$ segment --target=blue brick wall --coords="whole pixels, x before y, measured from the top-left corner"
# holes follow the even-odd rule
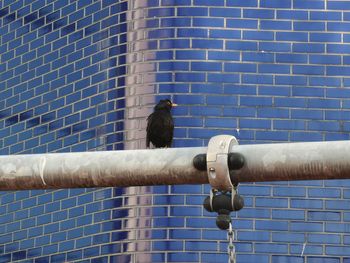
[[[211,136],[224,133],[236,136],[241,144],[279,142],[349,140],[350,32],[349,26],[350,8],[346,1],[307,0],[229,0],[207,1],[203,0],[97,1],[84,0],[8,1],[0,1],[0,153],[4,155],[30,153],[129,149],[144,148],[146,118],[159,98],[170,98],[180,105],[173,110],[176,125],[174,147],[205,146]],[[210,189],[208,185],[171,186],[35,191],[0,192],[0,262],[227,262],[226,232],[216,229],[214,215],[203,210],[202,203]],[[246,207],[233,215],[233,225],[237,235],[236,249],[238,262],[350,262],[349,246],[349,181],[338,180],[241,184],[238,189],[245,199]]]
[[[135,127],[146,127],[145,118],[158,98],[170,98],[180,105],[173,110],[176,122],[174,147],[205,146],[211,136],[224,133],[236,136],[241,144],[280,142],[337,140],[349,140],[348,123],[349,65],[348,24],[349,8],[347,2],[318,0],[308,1],[291,0],[281,1],[186,1],[149,1],[146,6],[132,1],[132,58],[129,79],[131,84],[141,88],[148,87],[149,94],[132,94],[139,100],[131,108],[142,107],[145,113],[128,115],[127,122],[133,123]],[[257,183],[240,185],[239,190],[246,200],[246,207],[234,215],[233,225],[237,232],[237,242],[236,247],[238,262],[345,262],[350,261],[347,246],[347,211],[348,201],[346,195],[348,184],[345,180],[330,181]],[[170,213],[155,221],[175,234],[170,234],[169,239],[173,242],[184,241],[183,246],[174,245],[161,249],[172,253],[163,256],[162,261],[201,262],[227,262],[225,255],[227,246],[225,233],[216,229],[213,215],[201,209],[201,203],[210,187],[199,188],[195,186],[175,186],[168,189],[168,197],[156,197],[154,204],[170,204]],[[147,66],[154,76],[150,77],[136,70],[142,64]],[[134,147],[144,147],[144,133],[135,139]],[[176,217],[174,206],[188,206],[188,210],[181,210],[181,217]],[[151,93],[157,94],[156,98],[148,98]],[[179,255],[178,259],[171,257],[175,252]],[[182,192],[188,196],[176,194]]]
[[[50,152],[87,151],[123,149],[123,125],[125,102],[125,83],[127,40],[126,12],[128,8],[127,1],[65,1],[0,1],[0,151],[1,155],[16,154],[30,154]],[[117,234],[122,220],[127,214],[126,210],[112,211],[122,205],[121,193],[116,189],[64,189],[49,191],[36,191],[0,192],[0,262],[70,262],[84,259],[93,262],[107,262],[109,254],[120,253],[121,244],[112,240],[112,233]]]

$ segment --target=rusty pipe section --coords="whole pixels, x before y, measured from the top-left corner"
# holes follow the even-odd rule
[[[244,167],[238,170],[229,171],[232,182],[250,182],[273,181],[311,180],[332,179],[350,179],[350,141],[331,141],[329,142],[312,142],[290,143],[267,144],[251,145],[235,145],[231,148],[231,152],[237,152],[243,155],[245,159]]]
[[[32,155],[20,155],[0,156],[0,190],[48,189],[96,187],[127,186],[162,185],[181,184],[197,184],[208,183],[207,171],[201,172],[195,169],[192,164],[192,160],[195,155],[205,152],[206,148],[183,148],[140,150],[111,151],[66,153],[36,154]]]
[[[158,185],[191,184],[198,184],[209,183],[207,171],[198,171],[193,165],[194,157],[207,152],[207,148],[200,147],[196,148],[184,148],[90,152],[0,156],[0,190],[48,189],[61,188],[96,187]],[[230,148],[230,152],[239,153],[244,157],[244,166],[239,169],[230,171],[230,177],[233,182],[280,181],[295,180],[350,179],[350,141],[334,141],[332,142],[317,142],[243,145],[234,145]]]

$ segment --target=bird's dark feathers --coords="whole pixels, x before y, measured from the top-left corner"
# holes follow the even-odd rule
[[[161,100],[154,108],[154,113],[150,114],[147,120],[148,121],[147,125],[147,129],[146,146],[149,147],[151,142],[156,148],[171,147],[173,136],[174,125],[172,116],[170,112],[171,108],[172,108],[172,104],[170,100]]]

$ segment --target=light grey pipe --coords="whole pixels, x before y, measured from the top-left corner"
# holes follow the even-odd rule
[[[206,153],[206,147],[197,147],[195,148],[183,148],[113,151],[70,153],[62,153],[23,155],[0,156],[0,190],[47,189],[87,187],[129,186],[152,185],[197,184],[208,183],[207,171],[199,171],[193,167],[193,159],[196,155]],[[315,142],[244,145],[234,145],[230,151],[241,153],[245,159],[245,164],[243,168],[237,171],[231,172],[231,178],[237,182],[248,182],[271,181],[334,179],[350,179],[350,141],[335,141],[331,142]]]

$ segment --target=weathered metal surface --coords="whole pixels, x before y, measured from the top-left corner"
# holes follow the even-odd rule
[[[197,184],[208,183],[208,176],[206,171],[199,171],[193,167],[193,159],[196,155],[204,153],[208,150],[202,146],[197,148],[181,148],[123,151],[68,153],[0,156],[0,190],[42,189],[59,188],[92,187],[123,186],[190,184]],[[242,154],[245,160],[245,164],[241,170],[230,171],[231,177],[235,182],[248,182],[271,181],[334,179],[350,179],[350,141],[336,141],[332,142],[318,142],[248,145],[233,145],[230,151]]]
[[[238,144],[237,140],[234,136],[226,135],[219,135],[211,138],[208,144],[207,152],[207,156],[206,160],[207,164],[208,179],[211,186],[215,189],[225,190],[230,191],[232,190],[233,186],[231,182],[228,164],[228,154],[231,147]]]
[[[243,182],[276,181],[309,180],[332,179],[350,179],[350,141],[332,141],[330,142],[312,142],[271,144],[249,145],[239,145],[232,147],[231,151],[238,152],[244,156],[246,162],[243,168],[239,170],[231,171],[231,177],[234,181]]]
[[[39,154],[35,155],[20,155],[0,156],[0,190],[42,189],[59,188],[94,187],[121,186],[159,185],[182,184],[193,184],[208,183],[208,180],[206,171],[200,172],[193,167],[192,160],[195,155],[205,152],[207,148],[174,148],[170,149],[161,149],[147,150],[92,152],[72,153]]]

